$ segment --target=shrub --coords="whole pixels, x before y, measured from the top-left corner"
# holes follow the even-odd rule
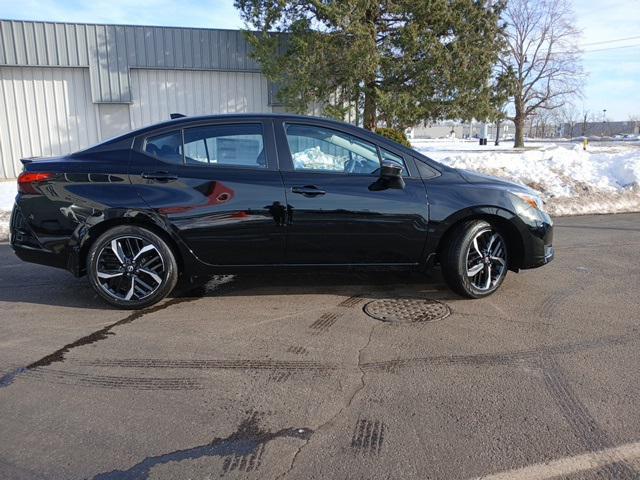
[[[376,128],[375,133],[390,139],[398,143],[411,148],[411,145],[406,135],[403,131],[397,129],[389,128]]]

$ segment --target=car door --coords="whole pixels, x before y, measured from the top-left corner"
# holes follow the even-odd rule
[[[281,176],[277,170],[271,122],[259,120],[195,123],[154,132],[137,141],[131,164],[131,176],[145,202],[168,222],[201,260],[211,265],[254,265],[283,263],[284,259],[286,202]]]
[[[296,119],[289,122],[282,121],[275,124],[281,170],[287,198],[287,238],[286,259],[289,264],[414,264],[420,262],[427,234],[428,206],[424,184],[417,174],[411,170],[401,153],[386,145],[384,149],[370,141],[321,123]],[[404,188],[378,188],[381,156],[387,161],[402,165],[404,172]]]

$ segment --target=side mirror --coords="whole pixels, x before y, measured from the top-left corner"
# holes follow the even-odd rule
[[[380,172],[380,177],[388,179],[401,179],[402,175],[402,170],[401,166],[393,162],[383,161],[381,165]]]
[[[369,190],[373,191],[377,191],[389,189],[404,189],[405,185],[404,179],[402,177],[402,167],[396,163],[387,161],[383,161],[379,173],[379,179],[369,186]]]

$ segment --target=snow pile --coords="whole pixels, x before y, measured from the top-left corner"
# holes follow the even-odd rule
[[[4,241],[8,239],[9,233],[9,223],[11,211],[16,193],[16,180],[4,181],[0,181],[0,241]]]
[[[568,143],[563,145],[550,143],[537,144],[534,148],[514,150],[509,144],[498,147],[480,147],[476,142],[458,141],[432,141],[416,140],[412,143],[416,149],[431,158],[453,167],[477,171],[526,185],[540,192],[551,214],[562,215],[597,213],[610,213],[628,211],[640,211],[640,145],[629,144],[621,145],[606,144],[589,147],[589,151],[584,151],[581,145]]]

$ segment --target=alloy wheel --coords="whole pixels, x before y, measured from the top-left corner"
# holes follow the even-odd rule
[[[466,274],[474,288],[482,292],[488,292],[495,288],[506,274],[507,266],[507,262],[506,249],[504,240],[500,234],[490,229],[485,229],[476,234],[469,246],[466,258]]]
[[[98,285],[110,296],[121,301],[140,301],[155,293],[162,284],[165,277],[165,262],[157,247],[147,240],[136,236],[121,236],[113,239],[101,249],[98,255],[96,273]]]

